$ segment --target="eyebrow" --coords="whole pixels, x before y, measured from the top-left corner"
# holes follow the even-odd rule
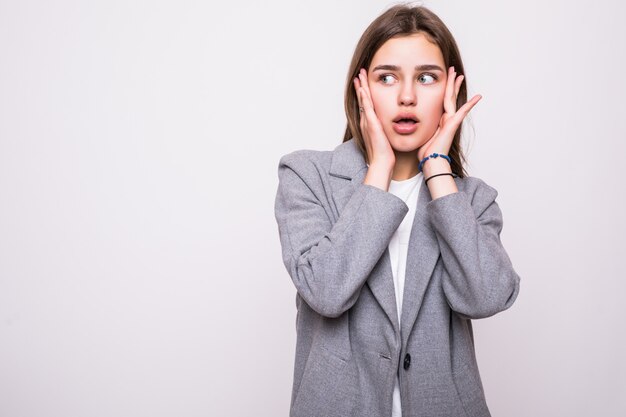
[[[422,64],[424,65],[419,65],[415,66],[415,70],[418,71],[435,70],[439,71],[444,72],[442,68],[437,65],[431,64]],[[386,65],[379,65],[375,67],[372,71],[373,72],[379,70],[384,70],[399,71],[400,67],[396,65],[390,65],[384,64]]]

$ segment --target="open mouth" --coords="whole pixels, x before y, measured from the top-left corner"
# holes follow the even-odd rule
[[[393,120],[394,123],[403,124],[414,124],[419,122],[419,121],[415,115],[409,112],[403,112],[399,114]]]
[[[414,133],[417,129],[417,125],[419,121],[416,116],[411,113],[407,112],[403,112],[398,115],[393,121],[393,128],[396,133],[405,135]]]
[[[404,118],[393,121],[396,123],[403,124],[413,124],[417,123],[417,121],[412,119]]]

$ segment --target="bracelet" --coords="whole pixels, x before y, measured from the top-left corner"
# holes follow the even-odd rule
[[[452,164],[452,161],[450,157],[446,155],[442,154],[434,153],[422,159],[419,164],[418,167],[419,170],[422,171],[422,167],[425,162],[432,157],[432,158],[436,158],[440,156],[445,159],[451,164]]]
[[[459,176],[453,173],[439,173],[441,174],[436,174],[431,176],[425,180],[425,184],[432,178],[443,175],[450,175],[454,178],[456,178]]]

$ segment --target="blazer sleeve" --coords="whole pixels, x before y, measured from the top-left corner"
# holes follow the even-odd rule
[[[392,236],[408,211],[408,206],[397,196],[373,186],[364,183],[358,184],[335,223],[331,222],[326,194],[321,184],[320,174],[305,154],[301,152],[295,152],[281,157],[278,169],[279,184],[275,201],[275,215],[278,226],[284,264],[299,294],[312,309],[325,317],[338,317],[354,305],[370,273],[386,249]]]
[[[478,186],[472,198],[464,191],[449,194],[431,201],[427,204],[428,215],[438,240],[443,264],[446,271],[442,284],[443,290],[449,306],[463,317],[473,319],[485,318],[507,309],[513,304],[518,295],[520,278],[513,268],[512,264],[500,240],[500,235],[503,225],[502,213],[496,201],[497,191],[478,178]]]

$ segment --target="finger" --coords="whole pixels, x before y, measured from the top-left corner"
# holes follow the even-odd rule
[[[462,118],[464,118],[478,102],[483,97],[479,94],[478,94],[473,97],[460,108],[458,112],[462,114]]]
[[[369,86],[368,84],[366,71],[362,68],[359,73],[360,83],[363,90],[363,104],[366,105],[372,106],[371,98],[369,90]]]
[[[360,83],[358,77],[355,77],[353,80],[355,90],[359,108],[363,107],[362,106],[361,92],[359,91],[361,90]]]
[[[367,105],[366,104],[365,92],[361,82],[359,81],[357,76],[355,80],[355,84],[357,91],[357,96],[360,118],[359,116],[360,125],[363,131],[366,127],[366,117],[367,119],[366,109]]]
[[[370,95],[369,86],[369,82],[367,72],[364,68],[361,68],[359,74],[361,78],[361,83],[366,92],[369,97]]]
[[[481,95],[475,95],[474,97],[463,105],[450,120],[450,124],[457,128],[458,128],[464,119],[470,111],[475,105],[482,97]]]
[[[454,67],[450,66],[448,70],[448,76],[446,84],[446,89],[444,95],[444,108],[445,112],[452,115],[456,112],[456,105],[454,97],[454,92],[455,76]]]
[[[358,86],[357,94],[360,118],[362,124],[368,116],[368,108],[371,107],[369,99],[361,81],[358,81],[359,88]]]
[[[358,92],[360,104],[359,105],[359,122],[361,129],[363,133],[367,131],[367,116],[363,102],[364,102],[364,91],[362,87],[359,87],[359,91]]]
[[[372,110],[373,110],[373,104],[370,97],[366,76],[364,73],[366,71],[362,69],[359,75],[361,87],[362,95],[362,99],[361,106],[363,107],[366,114]]]
[[[459,75],[457,78],[455,88],[455,103],[458,96],[459,91],[464,79],[464,75]]]

